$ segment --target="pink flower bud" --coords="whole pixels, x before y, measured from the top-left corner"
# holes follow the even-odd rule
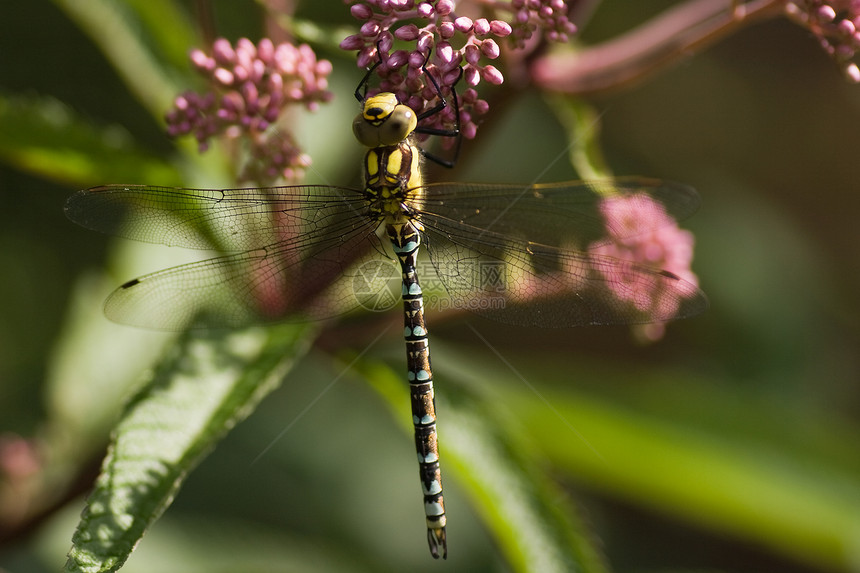
[[[234,91],[230,91],[224,95],[221,102],[221,106],[224,110],[237,112],[244,108],[241,98],[238,93]]]
[[[251,59],[256,58],[257,52],[255,44],[248,39],[243,37],[238,40],[236,44],[236,50],[237,56],[246,58],[246,61],[250,61]]]
[[[435,9],[436,13],[441,16],[445,16],[451,13],[454,8],[454,4],[453,0],[438,0]]]
[[[216,61],[222,65],[232,63],[235,61],[235,53],[229,41],[223,38],[218,38],[213,44],[213,55]]]
[[[464,68],[464,79],[467,85],[472,86],[476,86],[480,81],[480,75],[478,69],[472,66],[468,66]]]
[[[512,33],[512,29],[510,25],[506,22],[499,20],[493,20],[490,24],[490,30],[495,36],[500,37],[506,37]]]
[[[449,86],[453,85],[460,77],[460,73],[459,68],[455,68],[445,73],[443,77],[443,84]]]
[[[466,33],[470,31],[473,27],[473,22],[470,18],[466,17],[460,17],[454,20],[454,25],[457,30],[461,32]]]
[[[368,38],[372,38],[377,36],[379,34],[380,28],[378,23],[374,21],[369,21],[364,23],[360,29],[361,35]]]
[[[280,110],[276,106],[272,106],[265,109],[263,115],[264,119],[270,123],[274,123],[277,119],[280,114]]]
[[[386,62],[386,65],[389,70],[394,70],[398,69],[407,63],[408,53],[404,50],[398,50],[393,52]]]
[[[490,59],[495,59],[499,57],[500,53],[499,47],[493,39],[487,39],[482,41],[480,49],[482,53]]]
[[[350,12],[353,17],[359,20],[367,20],[371,18],[373,13],[370,7],[364,4],[355,4],[350,7]]]
[[[410,68],[415,69],[419,68],[423,65],[426,58],[422,52],[414,51],[409,54],[408,60],[408,64]]]
[[[481,75],[484,80],[491,84],[496,85],[500,85],[503,83],[504,79],[503,75],[498,69],[491,65],[489,65],[484,67],[481,71]]]
[[[326,76],[330,75],[333,70],[333,66],[331,61],[323,59],[316,62],[315,73],[319,76]]]
[[[253,61],[251,66],[249,79],[255,83],[261,81],[266,72],[266,65],[263,60],[258,59]]]
[[[481,50],[474,44],[467,44],[464,48],[464,57],[467,63],[474,65],[476,65],[480,59],[481,55]]]
[[[203,71],[212,71],[215,66],[215,60],[209,57],[201,50],[195,49],[190,52],[189,56],[194,66]]]
[[[340,43],[339,46],[342,49],[350,51],[354,50],[358,50],[364,46],[364,41],[361,35],[356,34],[349,36]]]
[[[424,105],[424,101],[421,97],[417,96],[413,96],[407,99],[407,105],[412,109],[418,111],[422,109]]]
[[[489,21],[485,18],[480,18],[474,21],[474,31],[476,35],[481,36],[488,34],[490,30],[490,26]]]
[[[246,103],[246,109],[253,112],[258,103],[259,92],[258,91],[256,85],[250,82],[245,82],[240,89],[241,93]]]
[[[367,67],[376,61],[376,51],[375,47],[368,47],[359,52],[357,59],[357,63],[358,67],[363,68]]]
[[[461,132],[463,136],[467,139],[474,139],[476,135],[477,127],[474,123],[467,123],[461,126]]]
[[[439,60],[443,63],[452,63],[454,56],[454,51],[452,47],[449,43],[445,42],[441,42],[437,45],[437,49],[436,53]]]
[[[389,31],[384,31],[379,34],[378,42],[380,51],[387,53],[392,49],[394,41],[393,35]]]
[[[239,82],[243,82],[248,80],[250,75],[248,67],[237,65],[233,70],[235,81]]]
[[[405,41],[412,41],[417,39],[419,35],[419,30],[417,26],[413,24],[408,24],[397,29],[394,33],[394,35],[397,39]]]
[[[833,7],[827,4],[824,4],[817,9],[816,16],[820,22],[829,22],[833,21],[836,17],[836,12]]]
[[[235,78],[233,74],[228,69],[218,67],[215,71],[213,75],[216,81],[220,83],[225,86],[229,86],[233,84]]]
[[[259,60],[266,64],[269,64],[273,61],[275,49],[273,42],[268,38],[262,38],[259,43],[257,49]]]
[[[423,31],[421,35],[416,43],[416,49],[423,54],[426,54],[432,47],[434,43],[434,39],[433,34],[429,32]]]

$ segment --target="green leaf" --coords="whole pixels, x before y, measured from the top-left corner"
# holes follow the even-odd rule
[[[565,357],[547,355],[542,359],[518,357],[517,362],[531,362],[521,374],[501,353],[496,364],[452,349],[439,340],[434,343],[436,379],[442,381],[437,397],[444,469],[456,472],[513,566],[522,571],[521,551],[510,546],[530,536],[530,519],[509,511],[525,498],[536,508],[556,505],[563,519],[542,518],[556,539],[570,538],[583,545],[580,555],[591,556],[601,572],[599,556],[586,529],[578,525],[574,510],[559,502],[551,481],[561,471],[596,491],[759,545],[811,565],[849,571],[857,564],[852,549],[856,530],[860,530],[860,436],[852,425],[826,413],[810,414],[808,405],[775,404],[771,398],[764,404],[752,394],[739,396],[728,381],[695,379],[676,370],[638,369],[633,377],[628,365],[575,366]],[[483,397],[464,400],[462,386]],[[516,471],[523,481],[510,481],[506,473]],[[790,433],[786,431],[785,420],[792,420]]]
[[[459,373],[445,369],[445,389],[437,388],[436,398],[440,421],[439,432],[443,475],[453,475],[468,492],[473,503],[496,540],[508,563],[515,571],[568,572],[576,571],[602,573],[606,568],[601,555],[592,542],[592,536],[578,520],[572,505],[561,500],[565,497],[540,470],[540,466],[529,453],[536,450],[522,445],[524,434],[517,433],[517,427],[505,424],[498,411],[486,407],[487,402],[464,390]],[[408,386],[403,378],[385,365],[365,360],[358,363],[357,369],[385,400],[406,432],[412,433]]]
[[[146,531],[170,504],[188,474],[225,434],[237,423],[247,417],[262,398],[276,387],[295,361],[307,348],[312,326],[285,325],[266,329],[258,328],[217,336],[210,334],[187,334],[161,364],[146,387],[130,402],[122,420],[116,428],[110,450],[75,535],[65,571],[86,573],[116,571],[123,564]]]
[[[577,98],[558,96],[544,96],[546,100],[561,124],[565,129],[569,144],[569,154],[570,162],[582,179],[591,179],[609,177],[611,173],[603,156],[599,141],[600,129],[600,116],[592,106]]]
[[[826,417],[804,421],[796,411],[786,408],[780,416],[764,416],[765,406],[753,400],[728,402],[727,394],[689,380],[682,400],[637,374],[637,379],[654,394],[654,403],[664,403],[659,413],[641,409],[648,400],[637,400],[638,409],[581,392],[542,390],[542,397],[524,388],[499,384],[495,387],[500,399],[510,406],[515,417],[528,428],[533,441],[557,465],[591,487],[665,513],[766,546],[796,559],[841,570],[852,570],[856,563],[849,548],[856,544],[855,534],[860,528],[860,480],[854,460],[860,459],[860,435]],[[777,435],[787,418],[799,423],[803,449],[785,438],[781,444],[767,435]],[[588,448],[558,437],[569,433],[565,420],[572,420],[578,433],[588,438]],[[835,444],[842,453],[840,461],[829,455]],[[558,416],[547,415],[547,403],[551,403]],[[771,402],[766,405],[768,409],[781,408]],[[814,435],[820,446],[809,443]],[[681,415],[668,413],[675,408]]]
[[[88,186],[99,181],[113,181],[140,180],[166,185],[178,184],[182,181],[176,169],[163,160],[145,153],[134,144],[129,134],[120,126],[95,127],[81,118],[59,101],[45,97],[0,97],[0,124],[4,125],[0,133],[0,158],[20,169],[51,179],[80,186]]]
[[[176,60],[177,47],[173,42],[179,39],[190,44],[196,36],[184,18],[172,2],[165,0],[154,1],[149,8],[146,3],[100,0],[90,0],[83,2],[72,0],[54,0],[55,4],[89,36],[111,63],[136,97],[150,112],[154,118],[161,120],[165,111],[182,88],[181,82],[176,79],[176,71],[171,69],[167,63]],[[169,57],[168,61],[161,60],[158,56]],[[160,26],[166,26],[167,30],[161,31]]]
[[[174,0],[125,0],[131,13],[129,18],[146,38],[147,42],[165,66],[169,65],[170,69],[190,71],[191,67],[189,59],[189,44],[201,47],[202,40],[195,25],[181,5]]]
[[[122,1],[90,0],[84,3],[71,0],[54,0],[55,4],[97,45],[131,92],[159,124],[163,126],[165,113],[172,106],[176,96],[190,87],[190,67],[187,54],[192,47],[202,43],[193,26],[176,0],[126,0]],[[211,187],[225,185],[230,179],[223,153],[216,153],[217,145],[205,155],[200,155],[193,137],[177,139],[176,145],[186,163],[180,168],[198,174],[207,174],[190,182],[187,177],[181,183]],[[170,181],[159,181],[154,174],[143,173],[133,181],[145,181],[151,184],[173,185],[180,183],[174,178]],[[117,167],[116,172],[124,176],[113,180],[129,182],[128,178],[140,170],[124,171]],[[97,160],[102,158],[83,157],[83,152],[79,158],[81,162]],[[103,175],[87,182],[108,180]]]

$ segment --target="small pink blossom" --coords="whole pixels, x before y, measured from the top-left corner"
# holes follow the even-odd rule
[[[510,8],[513,12],[513,17],[511,23],[513,40],[518,47],[523,47],[533,36],[536,31],[540,30],[544,32],[549,41],[564,42],[577,31],[576,27],[568,18],[568,3],[563,0],[511,0]]]
[[[201,94],[189,91],[175,98],[174,107],[166,115],[168,134],[174,137],[189,134],[194,135],[202,152],[208,148],[210,138],[221,134],[232,139],[246,135],[251,147],[250,158],[239,177],[241,181],[270,182],[280,176],[290,180],[296,180],[310,163],[288,131],[271,129],[291,105],[302,104],[312,112],[322,102],[332,99],[327,87],[332,65],[326,60],[319,60],[308,45],[297,46],[287,43],[276,45],[266,37],[256,44],[245,38],[238,40],[234,48],[228,40],[221,38],[213,43],[211,56],[200,50],[193,50],[189,57],[196,69],[210,81],[211,91]]]
[[[438,94],[426,78],[421,77],[422,65],[436,80],[444,98],[451,100],[453,85],[462,74],[467,86],[476,87],[482,80],[495,86],[504,82],[504,75],[500,69],[484,62],[498,59],[501,54],[500,41],[507,37],[515,48],[522,48],[537,30],[545,31],[547,39],[564,41],[577,30],[568,19],[568,2],[564,0],[462,0],[458,3],[453,0],[424,1],[406,0],[345,0],[350,6],[351,15],[361,22],[360,33],[348,36],[340,44],[341,49],[358,51],[357,64],[363,69],[379,63],[376,71],[381,81],[371,92],[390,91],[419,114],[438,105]],[[461,132],[465,137],[473,137],[488,106],[472,110],[469,103],[463,103],[459,120]],[[451,131],[457,124],[457,118],[450,114],[434,114],[421,126]],[[390,52],[395,38],[402,42],[416,42],[408,57],[394,57]],[[464,15],[483,12],[498,13],[500,19],[474,18]]]

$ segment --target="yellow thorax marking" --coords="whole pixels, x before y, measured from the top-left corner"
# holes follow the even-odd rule
[[[385,169],[388,181],[392,183],[397,183],[396,176],[402,171],[403,165],[403,154],[399,148],[391,150],[388,156],[388,160]],[[410,171],[412,167],[410,166]]]
[[[366,184],[371,185],[375,185],[378,180],[378,153],[372,149],[367,152],[365,161],[366,165],[366,172],[367,179]]]

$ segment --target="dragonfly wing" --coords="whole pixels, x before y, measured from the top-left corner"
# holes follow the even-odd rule
[[[505,323],[549,327],[660,322],[694,315],[706,310],[707,301],[703,293],[693,284],[669,272],[636,263],[591,252],[584,252],[562,246],[563,242],[552,245],[538,243],[516,236],[509,236],[436,217],[426,212],[422,217],[431,261],[451,298],[450,304]]]
[[[363,217],[350,220],[317,233],[311,241],[304,237],[295,237],[266,247],[179,266],[149,274],[128,282],[112,293],[105,305],[105,312],[110,319],[120,323],[161,330],[180,330],[189,326],[208,328],[235,327],[271,322],[317,320],[348,312],[360,304],[354,295],[350,284],[343,278],[344,270],[371,247],[375,222]]]
[[[421,210],[434,214],[435,219],[447,219],[450,224],[462,223],[507,237],[526,237],[533,242],[550,245],[557,244],[560,239],[582,250],[612,241],[645,234],[687,218],[697,210],[700,203],[698,195],[692,188],[682,184],[638,177],[622,177],[605,180],[573,181],[547,184],[517,185],[439,183],[426,185]]]
[[[259,248],[288,237],[314,233],[335,219],[348,217],[360,211],[366,202],[360,191],[347,188],[309,185],[245,189],[228,189],[214,190],[132,185],[110,185],[79,191],[67,200],[64,211],[69,219],[87,228],[133,240],[190,248],[241,251]]]

